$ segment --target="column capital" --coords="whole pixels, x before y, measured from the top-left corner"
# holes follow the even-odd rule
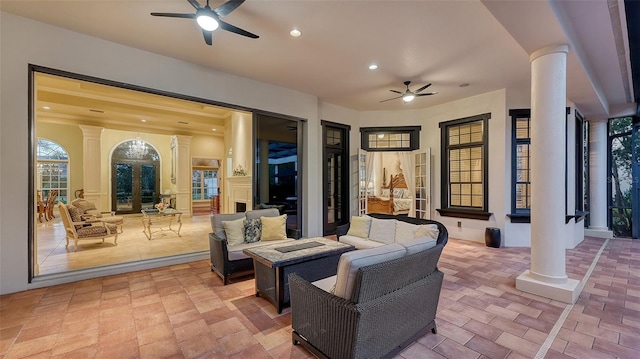
[[[78,125],[81,130],[82,130],[84,138],[85,137],[97,137],[99,138],[104,129],[103,127],[96,126],[82,125]]]
[[[548,46],[537,50],[530,54],[530,63],[539,57],[554,53],[563,53],[567,54],[569,50],[569,49],[568,45],[551,45],[553,46]]]

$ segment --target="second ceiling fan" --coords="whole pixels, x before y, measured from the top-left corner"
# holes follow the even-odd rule
[[[406,87],[406,91],[402,92],[395,90],[389,90],[395,93],[400,94],[400,96],[380,101],[380,102],[384,102],[392,100],[401,98],[406,103],[413,101],[415,97],[419,97],[433,95],[437,94],[437,92],[421,93],[433,84],[429,83],[416,90],[415,92],[410,90],[409,87],[412,81],[405,81],[404,84]]]
[[[259,38],[259,36],[237,27],[223,21],[221,19],[229,14],[242,4],[246,0],[231,0],[212,10],[208,0],[204,8],[197,0],[186,0],[196,9],[196,13],[167,13],[151,12],[152,17],[153,16],[195,19],[202,30],[205,41],[208,45],[212,45],[212,37],[213,31],[219,27],[224,30],[228,31],[251,38]]]

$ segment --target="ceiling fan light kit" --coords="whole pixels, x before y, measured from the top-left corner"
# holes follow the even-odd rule
[[[152,17],[153,16],[179,18],[196,19],[196,21],[201,28],[205,41],[208,45],[212,45],[212,32],[218,28],[250,38],[259,38],[259,36],[220,20],[229,14],[242,4],[246,0],[231,0],[226,2],[215,9],[211,9],[208,0],[205,6],[201,6],[199,2],[195,0],[187,0],[196,10],[196,14],[188,13],[165,13],[151,12]]]
[[[404,92],[396,91],[398,90],[389,90],[392,92],[401,95],[396,97],[380,101],[380,102],[384,102],[397,99],[402,99],[405,103],[409,103],[413,101],[417,97],[428,96],[437,94],[437,92],[423,93],[422,92],[433,84],[429,83],[421,87],[414,92],[409,89],[409,85],[411,84],[411,81],[405,81],[404,84],[406,88]]]
[[[204,30],[208,31],[212,31],[216,30],[219,26],[219,23],[212,17],[207,14],[203,14],[205,15],[198,15],[196,19],[199,26]]]

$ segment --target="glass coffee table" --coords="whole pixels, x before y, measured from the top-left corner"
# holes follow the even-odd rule
[[[166,209],[162,212],[157,209],[142,209],[142,214],[143,232],[150,241],[152,238],[152,234],[162,231],[170,231],[177,234],[180,238],[180,230],[182,225],[181,218],[182,212],[174,209]],[[178,226],[177,231],[171,227],[175,222]],[[157,226],[156,230],[152,231],[152,226]]]
[[[243,249],[244,253],[253,258],[255,277],[256,296],[261,296],[273,303],[280,314],[283,308],[290,305],[288,275],[294,272],[309,281],[319,280],[336,274],[338,262],[341,254],[349,251],[356,250],[354,246],[320,237],[314,238],[294,240],[288,242]]]

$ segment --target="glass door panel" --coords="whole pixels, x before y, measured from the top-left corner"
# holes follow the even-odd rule
[[[115,207],[116,212],[132,212],[133,208],[133,164],[117,163],[115,166],[115,196],[116,200]]]
[[[141,175],[140,179],[141,191],[141,209],[149,209],[154,208],[155,202],[159,197],[159,193],[156,184],[156,165],[152,164],[141,164]]]

